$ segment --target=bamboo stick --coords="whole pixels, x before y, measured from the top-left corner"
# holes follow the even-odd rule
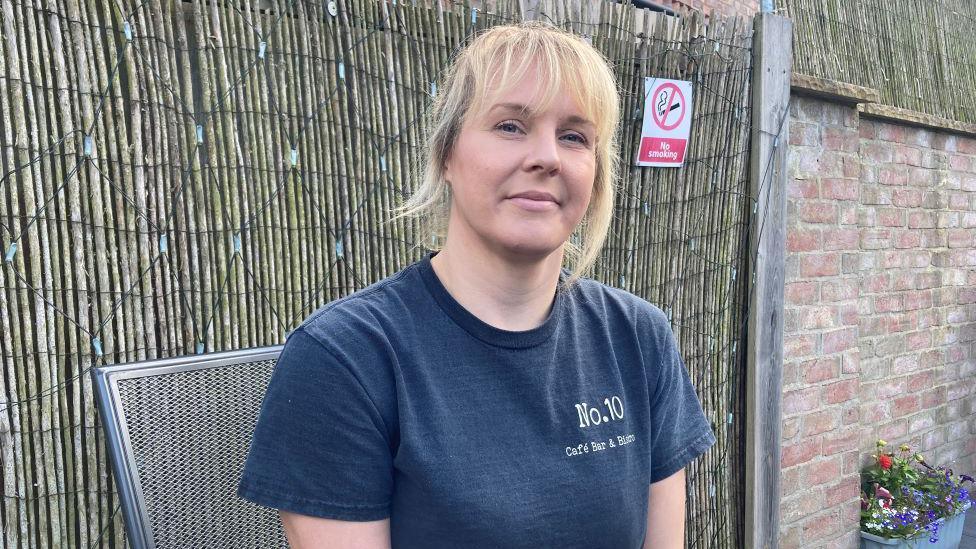
[[[274,325],[272,311],[267,310],[266,303],[271,303],[271,296],[267,295],[267,285],[262,280],[263,273],[262,262],[264,252],[267,248],[265,238],[269,228],[254,220],[246,229],[249,243],[242,256],[242,268],[246,264],[254,277],[249,284],[243,272],[239,291],[246,291],[246,315],[249,319],[249,332],[245,341],[248,346],[264,345],[278,340],[267,335]],[[266,201],[265,190],[273,185],[275,179],[263,170],[260,158],[263,150],[258,143],[258,120],[261,113],[254,113],[251,108],[239,118],[242,123],[240,131],[245,136],[240,145],[245,164],[251,167],[239,171],[244,187],[253,189],[249,200],[243,200],[239,219],[249,220]],[[244,51],[257,52],[260,47],[256,29],[249,28],[242,17],[231,17],[234,27],[227,33],[242,41],[237,46]],[[254,69],[251,77],[245,79],[238,88],[237,100],[240,105],[256,104],[261,88],[257,85],[260,80],[260,75],[265,69],[262,63]],[[229,60],[231,74],[239,74],[245,69],[240,61],[247,59],[234,54]],[[253,5],[249,5],[245,8],[257,18]],[[259,19],[257,25],[260,29],[261,23]]]
[[[286,305],[287,293],[285,292],[287,285],[282,271],[286,260],[282,255],[284,250],[280,231],[272,230],[276,220],[280,220],[280,198],[276,196],[273,199],[269,196],[273,204],[266,210],[264,214],[268,220],[269,234],[272,250],[268,255],[272,262],[272,268],[268,270],[271,275],[271,286],[275,299],[277,310],[287,318],[289,314]],[[276,192],[277,186],[287,184],[287,172],[289,168],[285,161],[285,152],[281,143],[276,139],[278,132],[273,126],[267,125],[265,132],[266,153],[264,157],[268,163],[268,176],[273,179],[272,193]],[[268,118],[272,117],[271,97],[268,92],[260,93],[262,108]],[[274,19],[271,13],[263,18],[262,33],[267,34]],[[273,84],[273,74],[267,71],[262,71],[260,76],[268,79],[264,87],[271,91]]]
[[[213,159],[208,186],[209,192],[209,210],[213,218],[217,261],[212,267],[213,282],[216,292],[211,299],[212,310],[209,317],[214,349],[229,349],[233,343],[230,339],[231,313],[232,301],[230,297],[233,277],[238,267],[238,245],[242,249],[246,244],[244,235],[238,233],[229,214],[233,209],[235,200],[229,186],[229,166],[232,161],[240,162],[235,143],[231,120],[227,112],[238,76],[229,74],[225,61],[229,45],[222,31],[222,6],[215,2],[210,2],[210,16],[207,20],[209,35],[213,48],[208,63],[214,75],[210,121],[215,139],[208,142],[208,151]]]
[[[362,2],[355,0],[350,0],[348,5],[350,17],[349,31],[343,34],[349,38],[344,46],[345,52],[344,57],[348,59],[352,69],[351,78],[347,78],[351,95],[350,130],[355,150],[362,155],[354,164],[355,175],[353,180],[348,229],[354,260],[347,265],[353,270],[353,290],[361,288],[363,280],[367,278],[366,272],[369,267],[367,257],[368,242],[364,242],[364,210],[368,207],[367,190],[371,182],[373,164],[377,162],[376,152],[371,143],[367,130],[372,122],[367,118],[368,112],[360,90],[368,67],[364,53],[368,46]]]
[[[326,21],[330,17],[322,3],[310,7],[311,12],[304,12],[297,16],[298,36],[306,37],[304,48],[306,55],[300,71],[307,79],[302,88],[306,93],[308,118],[303,118],[300,139],[304,139],[309,160],[301,178],[302,198],[305,205],[305,235],[302,240],[306,243],[308,278],[302,285],[301,299],[295,302],[296,317],[302,317],[321,284],[328,284],[332,254],[330,247],[331,221],[324,215],[323,204],[325,197],[321,189],[330,187],[331,168],[328,160],[332,144],[322,137],[326,119],[325,102],[331,91],[324,89],[323,63],[324,57],[320,43]]]
[[[68,381],[69,375],[63,371],[57,358],[57,349],[67,348],[64,338],[65,318],[46,305],[43,312],[46,349],[41,358],[49,364],[48,391],[53,391],[48,397],[51,416],[49,459],[54,468],[48,484],[54,486],[54,493],[49,493],[47,497],[53,499],[59,515],[57,524],[51,526],[60,543],[71,544],[74,531],[67,528],[74,515],[66,492],[67,476],[71,471],[69,430],[71,423],[67,392],[58,388]],[[67,237],[62,234],[63,224],[57,220],[67,219],[63,190],[67,178],[74,175],[74,166],[66,166],[63,157],[59,159],[58,151],[65,148],[57,147],[42,158],[41,169],[50,175],[43,178],[44,223],[39,223],[43,242],[47,240],[48,253],[44,256],[44,291],[48,300],[69,314],[75,314],[64,292],[58,298],[58,289],[71,285],[65,283],[65,270],[71,263],[70,256],[66,258],[67,246],[63,244]],[[40,51],[55,51],[56,74],[52,74],[52,65],[44,64],[34,75],[46,84],[47,92],[43,100],[45,107],[38,114],[46,114],[47,123],[38,124],[41,143],[53,143],[60,139],[61,127],[70,126],[71,106],[62,92],[56,96],[54,91],[67,88],[60,27],[57,17],[50,17],[48,32],[39,33],[37,47]]]
[[[332,37],[342,29],[337,11],[333,16],[326,6],[324,6],[310,47],[323,62],[316,64],[314,81],[320,103],[317,119],[312,128],[322,154],[318,166],[322,175],[314,180],[315,197],[318,214],[325,226],[319,232],[321,239],[320,259],[322,270],[315,288],[310,292],[304,308],[306,313],[314,310],[326,302],[339,286],[341,273],[344,269],[336,253],[336,238],[342,228],[342,219],[334,215],[338,207],[338,190],[341,186],[339,170],[342,142],[338,126],[338,111],[341,107],[341,96],[337,88],[336,59],[331,49]],[[345,4],[340,3],[338,10],[345,9]]]
[[[240,213],[251,200],[247,182],[247,176],[242,167],[248,161],[242,151],[242,134],[240,121],[233,111],[241,97],[243,82],[252,78],[256,67],[243,76],[236,76],[232,71],[228,73],[233,79],[227,91],[226,108],[221,116],[228,152],[221,156],[229,159],[221,171],[221,187],[225,189],[224,196],[227,212],[225,222],[228,228],[239,235],[241,246],[227,273],[228,279],[225,284],[223,317],[226,349],[242,348],[251,320],[247,317],[244,289],[247,255],[253,247],[252,236],[248,227],[243,227]],[[229,71],[231,52],[241,48],[240,37],[231,31],[230,20],[239,17],[228,10],[222,14],[218,27],[225,33],[225,42],[230,47],[222,51],[219,58],[222,69]]]
[[[352,255],[349,236],[348,223],[353,209],[352,202],[354,198],[350,190],[355,185],[354,163],[351,150],[356,147],[351,135],[351,123],[345,113],[351,111],[353,106],[348,81],[354,68],[347,55],[347,48],[341,36],[345,33],[335,33],[331,42],[330,57],[336,60],[337,78],[335,82],[340,106],[338,111],[336,132],[343,147],[338,157],[337,181],[339,180],[336,215],[340,225],[337,237],[337,246],[341,243],[343,252],[342,257],[337,257],[336,269],[340,275],[340,284],[335,294],[329,294],[329,300],[350,293],[356,285],[346,264]],[[337,14],[337,24],[344,28],[349,26],[348,4],[343,4]]]
[[[27,418],[21,414],[21,407],[17,403],[23,393],[23,371],[20,363],[25,357],[16,357],[16,349],[23,349],[19,326],[14,320],[19,317],[19,306],[15,280],[7,280],[7,270],[5,266],[0,271],[0,322],[9,329],[1,330],[0,342],[5,352],[1,354],[4,364],[4,390],[3,401],[0,405],[4,412],[0,417],[0,450],[3,456],[4,470],[3,484],[4,494],[11,497],[4,500],[4,521],[5,545],[9,547],[19,546],[16,540],[29,541],[31,533],[27,524],[31,517],[27,506],[28,490],[25,479],[29,470],[24,454],[25,436],[23,426]],[[3,121],[3,166],[14,166],[24,161],[24,148],[16,149],[8,145],[21,142],[24,125],[18,125],[17,136],[14,132],[16,121],[23,118],[23,107],[11,101],[0,101],[0,117]],[[0,74],[18,74],[19,67],[11,4],[6,2],[2,6],[3,37],[7,39],[0,43]],[[19,200],[14,199],[19,178],[10,173],[0,188],[4,192],[0,207],[2,218],[14,231],[19,224],[12,223],[18,214]],[[0,80],[0,94],[5,98],[11,96],[7,78]],[[12,243],[4,239],[3,246],[4,255]]]
[[[126,209],[128,234],[127,245],[135,249],[134,259],[135,275],[131,285],[126,285],[126,291],[132,292],[128,301],[132,302],[135,321],[133,347],[126,360],[145,360],[147,356],[146,349],[154,346],[149,335],[156,324],[154,309],[142,298],[153,294],[150,267],[154,265],[149,242],[148,204],[145,166],[147,161],[146,146],[143,142],[143,111],[148,109],[142,105],[150,102],[145,94],[146,85],[141,82],[151,78],[148,69],[141,66],[143,61],[130,50],[138,46],[133,42],[125,55],[127,68],[131,77],[128,82],[129,100],[133,105],[130,118],[132,126],[132,142],[127,149],[131,151],[131,186],[122,189],[128,196]],[[128,14],[130,26],[136,26],[138,30],[147,31],[151,28],[144,9]],[[139,295],[138,299],[131,298]]]
[[[419,93],[430,93],[430,84],[423,79],[413,80],[403,68],[404,54],[409,51],[406,37],[409,33],[407,12],[413,8],[399,1],[396,6],[385,6],[389,17],[389,26],[386,33],[381,55],[389,83],[390,103],[387,107],[391,134],[390,153],[391,158],[388,179],[389,193],[386,200],[382,233],[387,240],[391,261],[386,277],[410,263],[403,238],[406,228],[402,222],[393,220],[393,212],[407,196],[405,191],[411,186],[417,164],[411,152],[411,134],[419,124],[408,112],[408,85],[414,85]]]
[[[17,373],[15,369],[13,330],[3,330],[0,336],[0,355],[3,359],[4,383],[4,390],[0,397],[0,440],[0,450],[3,456],[3,482],[5,498],[2,524],[4,535],[4,547],[18,547],[17,539],[26,540],[28,536],[27,529],[28,512],[26,506],[26,492],[23,471],[18,471],[18,462],[22,463],[21,456],[21,442],[15,434],[18,430],[21,421],[20,406],[15,404],[20,394],[16,385]],[[14,317],[5,291],[0,291],[0,321],[6,326],[10,326]],[[0,269],[0,288],[7,289],[8,285],[4,269]],[[0,56],[0,69],[4,68],[3,56]],[[4,112],[4,120],[10,120],[6,116],[8,112]]]
[[[283,205],[291,184],[291,162],[286,140],[282,138],[280,130],[276,124],[267,126],[268,159],[274,171],[270,174],[274,182],[275,193],[264,215],[267,216],[269,226],[290,226],[286,221],[286,210]],[[271,11],[262,20],[261,32],[264,38],[270,40],[268,48],[274,47],[275,51],[268,54],[268,59],[264,65],[270,69],[263,72],[262,76],[268,79],[266,86],[267,90],[262,96],[268,118],[273,120],[280,117],[280,113],[276,112],[278,105],[283,99],[280,85],[278,81],[281,62],[279,58],[284,50],[284,42],[275,24],[279,8]],[[274,271],[274,288],[277,296],[279,309],[286,317],[290,317],[288,270],[289,272],[288,235],[278,229],[270,232],[273,249],[271,255],[275,260]]]
[[[180,301],[176,294],[181,289],[175,285],[174,270],[180,270],[177,263],[179,255],[170,250],[170,242],[176,243],[175,224],[168,215],[175,210],[178,199],[175,195],[182,180],[178,167],[184,163],[180,153],[180,144],[185,143],[186,129],[192,125],[192,112],[188,112],[179,90],[174,62],[179,54],[172,48],[178,44],[174,34],[174,12],[180,14],[177,20],[182,20],[182,6],[153,0],[148,10],[156,15],[153,25],[159,40],[147,48],[155,63],[155,69],[166,85],[155,86],[158,100],[155,110],[159,128],[154,135],[157,167],[154,221],[157,225],[152,249],[161,256],[155,274],[154,285],[157,290],[155,305],[158,312],[159,332],[158,348],[151,357],[169,356],[184,345],[180,339],[181,330]],[[174,112],[167,114],[167,107],[172,108]],[[165,246],[160,240],[166,237]]]
[[[30,515],[26,504],[28,499],[24,477],[29,470],[24,453],[26,415],[21,417],[21,407],[18,402],[23,394],[23,370],[19,363],[26,357],[16,356],[15,349],[23,349],[19,326],[12,320],[19,317],[18,295],[14,281],[6,282],[5,268],[0,271],[0,313],[0,318],[10,330],[1,330],[4,353],[5,372],[4,381],[5,396],[2,408],[10,411],[10,424],[6,423],[6,413],[0,426],[0,440],[4,457],[4,493],[13,492],[11,497],[16,504],[5,505],[5,519],[4,524],[7,543],[13,547],[16,539],[27,540],[29,535],[28,522]],[[3,157],[5,166],[13,166],[21,162],[25,155],[21,147],[20,154],[7,144],[17,143],[24,126],[18,126],[17,136],[14,132],[15,119],[23,117],[23,107],[3,100],[0,104],[0,115],[3,121],[4,138]],[[16,47],[16,35],[12,26],[14,20],[10,11],[12,7],[9,3],[3,3],[3,36],[7,38],[0,46],[0,71],[4,74],[16,74],[19,70],[19,60]],[[19,216],[19,200],[15,200],[18,178],[12,172],[0,188],[7,193],[0,205],[4,219],[14,231],[20,225],[11,222]],[[0,79],[0,93],[9,98],[8,79]],[[12,242],[4,241],[5,255]]]
[[[346,186],[342,150],[348,147],[342,128],[342,120],[339,113],[344,110],[342,104],[344,95],[340,88],[343,84],[338,77],[337,66],[341,60],[336,52],[335,37],[342,29],[340,11],[346,9],[346,4],[341,4],[334,16],[330,13],[325,21],[328,28],[327,36],[320,35],[322,54],[328,61],[323,68],[322,80],[326,91],[331,97],[323,113],[325,116],[323,125],[327,132],[329,163],[329,179],[323,182],[325,203],[322,208],[333,222],[332,229],[326,250],[330,274],[328,285],[317,299],[319,305],[343,294],[347,274],[336,249],[337,239],[342,240],[345,216],[342,214],[343,192]],[[318,304],[313,304],[309,308],[313,308]]]
[[[373,0],[367,0],[359,3],[364,23],[364,38],[361,47],[365,78],[363,86],[365,90],[376,90],[381,93],[365,93],[361,106],[364,116],[360,118],[369,122],[364,128],[363,135],[366,147],[372,151],[372,162],[363,162],[366,173],[363,189],[363,206],[359,215],[359,234],[363,241],[363,248],[366,260],[362,284],[367,285],[379,279],[379,274],[384,272],[385,252],[382,240],[378,236],[378,217],[386,181],[384,167],[388,168],[388,160],[384,148],[387,136],[381,108],[377,108],[377,103],[382,101],[383,82],[382,78],[377,78],[374,71],[379,71],[380,66],[376,51],[377,45],[382,39],[382,33],[379,29],[382,21],[377,13],[381,3]]]
[[[306,235],[303,221],[309,219],[304,213],[307,195],[302,190],[306,176],[310,171],[316,151],[310,147],[307,140],[298,138],[299,117],[315,104],[308,95],[308,87],[301,66],[301,60],[308,52],[296,27],[304,15],[298,6],[290,5],[280,7],[286,15],[282,18],[280,28],[283,60],[288,69],[286,78],[281,80],[287,99],[289,124],[286,139],[295,140],[294,145],[299,151],[300,164],[289,174],[289,190],[285,203],[287,224],[294,229],[287,232],[289,245],[289,290],[287,299],[289,316],[298,316],[301,303],[300,295],[312,277],[308,274],[309,261],[307,255],[309,239]]]
[[[191,274],[197,272],[193,248],[195,239],[194,233],[195,225],[192,214],[195,210],[194,199],[194,182],[199,178],[201,157],[198,147],[197,130],[200,115],[193,99],[193,77],[189,53],[194,35],[187,32],[186,21],[194,8],[185,4],[174,5],[174,12],[171,18],[173,25],[170,36],[176,47],[176,52],[169,64],[173,75],[179,75],[173,88],[193,109],[194,120],[187,119],[176,121],[172,135],[171,158],[176,159],[183,168],[178,176],[174,176],[171,190],[170,213],[165,221],[167,233],[167,263],[176,270],[170,278],[175,295],[171,300],[175,316],[183,320],[178,330],[171,327],[170,332],[176,332],[170,352],[180,354],[193,353],[197,337],[197,319],[200,310],[199,293],[194,291],[190,279]],[[200,127],[200,138],[204,138],[204,129]]]
[[[113,341],[110,332],[107,336],[97,330],[103,316],[107,316],[111,308],[109,272],[104,262],[98,264],[107,252],[104,224],[104,212],[99,178],[94,164],[88,159],[80,173],[86,184],[86,198],[81,202],[83,211],[92,222],[92,231],[85,241],[87,274],[84,278],[89,281],[97,297],[86,312],[87,322],[85,337],[79,349],[79,363],[89,365],[94,363],[91,336],[96,334],[105,344]],[[97,424],[90,377],[83,376],[85,426],[92,428],[82,432],[82,444],[85,449],[84,469],[87,473],[84,485],[90,487],[85,494],[86,513],[90,520],[86,521],[87,538],[90,542],[95,539],[101,529],[101,522],[108,513],[104,508],[106,504],[98,487],[104,487],[107,473],[107,463],[98,461],[97,455],[100,442],[99,434],[94,428]],[[85,55],[80,48],[76,57],[83,84],[81,90],[104,94],[107,85],[99,56]],[[98,108],[83,100],[83,130],[90,133],[97,123],[104,119],[104,112],[95,113]],[[91,32],[83,32],[79,29],[75,34],[77,43],[82,44],[85,52],[98,52],[96,39]],[[70,6],[78,15],[85,29],[89,29],[90,5],[71,2]],[[93,145],[93,151],[98,149]]]
[[[121,72],[125,67],[125,35],[113,32],[106,35],[110,42],[102,47],[113,53],[106,60],[107,67],[101,89],[106,91],[103,115],[99,121],[104,125],[92,132],[99,149],[97,178],[103,194],[102,200],[112,206],[105,211],[109,258],[107,264],[110,268],[111,290],[108,300],[112,306],[101,315],[102,331],[105,335],[103,349],[113,362],[123,362],[130,359],[132,351],[137,345],[127,325],[138,322],[132,301],[121,297],[132,285],[136,267],[130,255],[129,235],[131,215],[120,192],[113,188],[113,184],[125,189],[130,188],[132,176],[121,166],[126,160],[133,161],[129,151],[127,110],[124,98],[125,90],[121,81]],[[115,483],[105,456],[100,456],[99,463],[105,494],[103,516],[110,526],[101,539],[120,545],[124,536],[121,521],[114,513],[116,503]],[[118,12],[118,7],[106,1],[102,3],[101,24],[112,29],[123,29],[122,14]]]
[[[377,195],[376,214],[372,230],[376,232],[383,255],[381,270],[373,275],[378,279],[390,276],[399,266],[395,243],[387,223],[390,219],[389,212],[396,205],[397,178],[394,174],[398,173],[402,164],[400,141],[401,137],[398,125],[398,96],[396,74],[391,64],[390,46],[394,28],[397,24],[397,14],[403,8],[384,1],[378,4],[376,17],[382,22],[383,32],[377,37],[373,63],[381,77],[385,77],[385,81],[381,81],[378,86],[383,92],[376,105],[377,112],[382,118],[384,143],[385,169],[378,184],[381,190]]]
[[[111,35],[124,50],[120,58],[112,60],[113,65],[120,64],[109,85],[113,90],[110,101],[113,105],[113,135],[102,134],[108,139],[112,153],[106,157],[100,169],[107,195],[111,197],[115,223],[113,238],[119,261],[111,263],[118,266],[119,282],[114,299],[118,307],[110,315],[119,345],[113,348],[117,360],[124,361],[137,360],[135,352],[143,329],[141,323],[142,313],[132,299],[122,298],[128,290],[133,289],[139,275],[138,264],[138,250],[130,239],[135,229],[135,214],[125,198],[134,186],[135,170],[130,171],[124,167],[126,163],[134,163],[133,148],[136,144],[129,141],[129,117],[141,123],[141,111],[137,108],[127,109],[126,92],[121,77],[122,69],[132,75],[136,74],[131,59],[131,53],[125,45],[125,36]],[[125,14],[119,12],[117,6],[106,6],[109,18],[108,25],[115,30],[123,28]],[[139,142],[138,131],[132,131],[133,138]]]
[[[219,197],[212,196],[220,191],[214,188],[214,170],[218,160],[217,142],[221,137],[216,112],[222,95],[214,59],[215,55],[212,24],[218,5],[214,3],[208,6],[197,0],[194,20],[200,24],[195,25],[200,55],[200,83],[203,98],[202,109],[204,113],[205,141],[200,150],[207,160],[201,166],[202,176],[196,194],[201,201],[200,209],[197,213],[197,222],[206,236],[200,249],[200,273],[203,282],[200,331],[198,335],[206,350],[215,350],[220,342],[215,324],[220,305],[218,301],[221,290],[221,274],[228,265],[227,250],[233,246],[232,236],[219,221],[221,207]]]
[[[25,227],[38,208],[33,191],[38,184],[39,173],[31,158],[31,150],[37,150],[36,123],[28,126],[26,120],[36,112],[32,90],[29,86],[23,86],[23,92],[13,97],[14,124],[17,129],[16,141],[19,151],[17,163],[21,168],[22,199],[25,217],[18,234],[22,235],[17,243],[20,253],[15,256],[13,266],[34,287],[42,286],[38,279],[40,267],[39,262],[41,254],[36,225]],[[42,501],[44,492],[50,492],[50,486],[46,485],[45,455],[43,437],[39,436],[50,423],[49,412],[45,411],[38,399],[29,399],[24,405],[28,412],[21,427],[25,440],[25,445],[33,451],[25,454],[25,471],[35,482],[28,498],[36,501],[35,526],[36,542],[42,545],[52,542],[47,528],[40,529],[37,525],[45,525],[56,516],[56,510],[48,508],[50,500]],[[8,17],[17,22],[16,30],[8,38],[12,42],[7,54],[11,56],[11,74],[18,75],[22,82],[32,81],[26,61],[20,62],[28,53],[18,49],[28,49],[26,42],[25,18],[19,16],[15,19],[8,11]],[[34,356],[24,359],[21,375],[25,381],[25,386],[20,387],[20,396],[37,395],[42,389],[42,379],[48,377],[44,367]],[[33,346],[35,316],[38,312],[37,295],[29,295],[25,292],[19,303],[21,319],[30,319],[21,323],[24,348]],[[34,126],[34,132],[28,133],[30,126]]]

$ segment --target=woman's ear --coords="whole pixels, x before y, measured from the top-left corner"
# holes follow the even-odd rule
[[[449,151],[445,157],[443,162],[443,166],[440,172],[440,176],[445,185],[450,189],[452,184],[450,175],[451,169],[451,152]]]

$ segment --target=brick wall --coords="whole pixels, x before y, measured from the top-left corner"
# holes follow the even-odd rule
[[[958,472],[976,471],[976,139],[859,117],[851,107],[793,95],[790,116],[790,169],[785,304],[781,546],[788,548],[857,548],[859,512],[859,471],[868,461],[878,437],[896,445],[906,442],[920,448],[929,463],[949,464]]]

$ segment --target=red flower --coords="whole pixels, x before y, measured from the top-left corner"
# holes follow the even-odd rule
[[[891,468],[892,464],[892,459],[889,455],[881,454],[878,459],[881,468],[887,470]]]

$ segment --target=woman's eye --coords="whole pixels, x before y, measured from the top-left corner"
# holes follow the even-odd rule
[[[504,122],[497,125],[496,128],[506,132],[506,133],[510,133],[519,131],[520,129],[516,123],[510,122]]]
[[[563,137],[568,137],[580,144],[584,145],[588,143],[586,137],[581,134],[575,133],[568,133]]]

